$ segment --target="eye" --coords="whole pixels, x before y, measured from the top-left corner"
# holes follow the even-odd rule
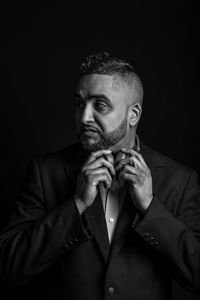
[[[94,105],[96,110],[101,111],[107,111],[109,107],[108,106],[105,102],[99,101],[97,101],[97,103],[96,101]]]

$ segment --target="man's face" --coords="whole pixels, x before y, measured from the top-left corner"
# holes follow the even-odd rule
[[[116,80],[116,77],[108,75],[94,74],[81,77],[76,90],[76,118],[77,132],[80,140],[84,148],[90,151],[94,151],[107,148],[113,149],[113,147],[121,145],[123,146],[123,141],[127,139],[128,124],[127,123],[127,104],[130,98],[130,89],[127,85],[120,82],[120,79]]]

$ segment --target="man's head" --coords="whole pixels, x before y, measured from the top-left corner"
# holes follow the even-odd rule
[[[115,152],[119,151],[123,147],[129,147],[133,146],[136,130],[142,111],[143,89],[141,81],[134,71],[132,66],[128,62],[112,57],[106,53],[101,53],[94,55],[90,55],[81,66],[81,74],[76,91],[76,114],[77,132],[83,147],[90,151],[108,148]]]

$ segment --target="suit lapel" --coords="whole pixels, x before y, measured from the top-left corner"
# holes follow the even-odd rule
[[[132,203],[128,190],[128,186],[126,185],[123,192],[124,192],[124,198],[123,202],[118,219],[117,225],[115,231],[112,242],[111,247],[110,256],[111,260],[113,256],[117,254],[117,253],[121,248],[125,242],[133,221],[136,215],[136,211]]]
[[[155,152],[150,149],[145,145],[142,142],[141,144],[141,153],[145,161],[151,172],[153,185],[153,191],[154,195],[157,195],[158,193],[158,189],[160,185],[160,182],[162,178],[161,174],[162,170],[162,168],[164,165],[162,157]]]
[[[99,192],[97,196],[93,203],[84,213],[92,229],[94,236],[94,238],[97,244],[105,262],[107,262],[109,254],[110,249],[108,235],[107,229],[104,212],[101,197]]]

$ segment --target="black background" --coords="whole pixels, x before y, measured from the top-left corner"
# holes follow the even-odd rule
[[[1,146],[1,178],[0,227],[5,226],[15,199],[17,189],[23,177],[28,160],[31,156],[56,150],[76,141],[74,114],[74,89],[79,71],[79,67],[85,55],[101,51],[107,51],[114,55],[124,58],[131,62],[143,81],[145,92],[143,115],[139,129],[139,137],[149,146],[194,169],[199,173],[200,165],[199,153],[200,148],[199,141],[199,71],[197,51],[197,43],[199,38],[197,1],[143,1],[99,2],[56,1],[53,5],[35,1],[17,1],[0,7],[1,30],[0,70]],[[182,290],[179,286],[175,285],[174,292],[174,299],[200,299],[196,296]],[[4,293],[3,299],[10,299],[16,295],[16,289],[7,288],[2,282],[1,288]],[[17,289],[19,294],[26,287]]]

